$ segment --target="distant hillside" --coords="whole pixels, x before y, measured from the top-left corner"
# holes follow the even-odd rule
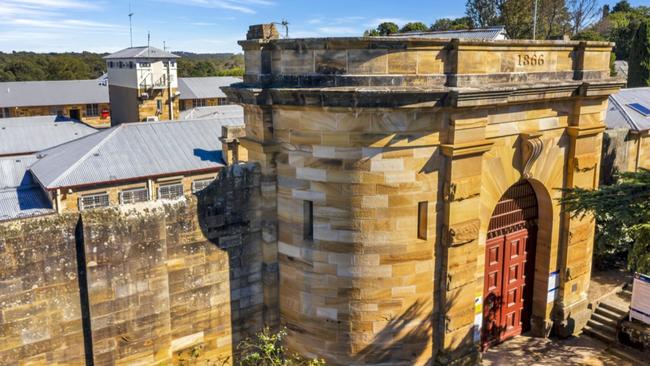
[[[22,52],[4,53],[0,52],[0,82],[9,81],[59,80],[93,79],[102,75],[105,71],[105,62],[102,58],[106,53],[100,54],[87,52],[79,53],[44,53]],[[179,61],[179,76],[183,77],[192,76],[243,76],[243,54],[198,54],[180,51],[175,53],[182,57]]]

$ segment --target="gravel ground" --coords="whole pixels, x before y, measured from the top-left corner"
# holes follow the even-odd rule
[[[565,366],[576,365],[603,366],[607,365],[624,366],[634,366],[643,364],[618,356],[609,350],[609,346],[604,343],[585,335],[563,340],[537,338],[525,336],[520,336],[489,349],[483,356],[483,366],[503,365],[524,365],[528,366],[547,365],[560,365]]]

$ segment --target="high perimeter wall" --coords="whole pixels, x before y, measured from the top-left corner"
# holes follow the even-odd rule
[[[96,210],[75,214],[55,215],[0,223],[0,365],[75,365],[93,361],[95,365],[133,364],[146,365],[178,364],[194,361],[231,364],[234,360],[233,349],[242,337],[261,328],[264,323],[272,325],[276,322],[277,265],[263,262],[260,223],[260,173],[254,166],[238,165],[222,171],[216,181],[197,196],[164,204],[151,203],[125,208]]]

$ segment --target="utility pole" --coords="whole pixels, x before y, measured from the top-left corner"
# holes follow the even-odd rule
[[[132,28],[132,17],[134,14],[131,10],[131,4],[129,1],[129,13],[128,15],[129,19],[130,37],[130,46],[132,49],[133,45]]]
[[[538,0],[535,0],[534,10],[534,14],[533,31],[533,40],[535,40],[536,39],[537,23],[538,3]]]

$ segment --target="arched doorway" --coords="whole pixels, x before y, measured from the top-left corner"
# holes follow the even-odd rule
[[[520,334],[530,329],[530,321],[532,313],[532,297],[537,229],[538,207],[534,189],[529,182],[524,180],[517,183],[508,189],[497,204],[492,214],[489,224],[485,252],[485,273],[483,299],[483,320],[481,338],[483,349]]]

